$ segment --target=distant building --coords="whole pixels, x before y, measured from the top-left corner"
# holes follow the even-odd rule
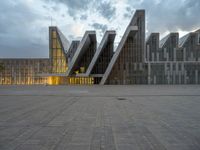
[[[152,33],[145,42],[145,10],[137,10],[126,30],[115,52],[114,49],[115,31],[106,31],[99,46],[97,48],[96,31],[86,31],[81,41],[75,41],[69,42],[57,27],[49,27],[49,58],[45,59],[0,59],[0,63],[3,67],[0,71],[0,84],[48,84],[52,85],[71,84],[84,84],[88,85],[97,84],[174,84],[200,84],[200,30],[190,33],[179,39],[179,33],[171,33],[160,41],[159,33]]]
[[[192,32],[179,39],[178,34],[179,33],[171,33],[164,38],[159,42],[159,34],[157,33],[152,33],[146,43],[146,61],[148,64],[148,83],[151,84],[200,84],[200,46],[199,39],[200,31],[195,31],[197,32]]]

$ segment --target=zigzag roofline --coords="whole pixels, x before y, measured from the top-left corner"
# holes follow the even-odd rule
[[[163,38],[159,41],[159,48],[163,48],[166,44],[166,43],[170,37],[174,34],[178,34],[176,35],[179,36],[179,33],[175,32],[172,32],[170,33]]]
[[[101,42],[98,47],[97,51],[96,51],[94,56],[86,72],[86,76],[89,76],[90,75],[93,68],[94,68],[95,64],[99,57],[102,51],[106,44],[107,43],[109,42],[109,36],[112,36],[113,40],[114,41],[116,34],[116,32],[111,30],[110,31],[106,31],[103,37]]]
[[[82,54],[85,50],[84,47],[89,44],[87,43],[91,41],[89,40],[93,40],[96,41],[96,32],[94,31],[86,31],[80,43],[79,44],[79,45],[72,59],[68,70],[66,74],[67,76],[71,75],[74,67],[77,62],[80,58]]]
[[[121,52],[125,42],[126,42],[126,40],[131,31],[137,31],[138,29],[138,27],[136,26],[128,26],[125,32],[125,33],[122,38],[116,50],[116,51],[113,56],[110,63],[109,64],[107,68],[105,73],[104,74],[102,79],[100,83],[101,85],[105,84],[106,81],[116,61],[119,56],[120,52]]]

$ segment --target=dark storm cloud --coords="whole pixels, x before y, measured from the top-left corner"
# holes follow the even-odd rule
[[[9,1],[3,1],[1,2],[0,13],[0,57],[37,57],[39,54],[41,57],[45,57],[47,52],[45,52],[45,45],[48,43],[41,42],[43,41],[39,38],[38,38],[40,34],[44,34],[45,36],[45,31],[39,27],[34,30],[33,26],[35,21],[42,18],[40,16],[31,12],[29,8],[25,4],[21,3],[12,3]],[[33,31],[38,31],[37,30],[41,33],[39,33]]]
[[[107,25],[102,24],[98,23],[93,23],[91,26],[96,30],[100,30],[101,33],[104,33],[107,29],[108,28]]]
[[[171,32],[179,30],[188,31],[190,31],[200,27],[200,22],[199,18],[200,10],[200,1],[198,0],[182,0],[176,1],[172,0],[160,1],[152,1],[154,0],[143,1],[140,3],[134,4],[135,0],[129,0],[129,5],[130,3],[133,8],[142,8],[146,9],[147,17],[147,23],[148,21],[147,27],[150,32],[160,32],[162,33],[166,31],[171,31]]]

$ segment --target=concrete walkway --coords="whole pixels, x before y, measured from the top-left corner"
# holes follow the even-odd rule
[[[0,150],[200,150],[200,86],[189,85],[187,86],[60,86],[54,87],[46,86],[0,86]]]

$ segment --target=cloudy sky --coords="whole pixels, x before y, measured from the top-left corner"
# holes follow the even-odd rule
[[[152,32],[160,32],[162,37],[171,32],[180,32],[180,36],[200,28],[200,21],[199,17],[200,11],[200,0],[125,0],[0,0],[0,58],[13,57],[17,58],[24,57],[48,57],[48,26],[52,25],[60,27],[60,29],[70,41],[76,39],[81,39],[86,29],[87,30],[97,30],[97,39],[99,43],[105,30],[116,30],[117,34],[116,43],[118,43],[120,38],[124,34],[125,29],[136,9],[146,9],[146,21],[147,35]]]

